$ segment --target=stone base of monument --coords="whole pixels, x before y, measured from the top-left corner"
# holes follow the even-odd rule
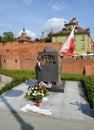
[[[46,88],[50,91],[55,92],[64,92],[65,81],[58,81],[60,82],[55,83],[57,84],[53,83],[51,88]],[[31,86],[38,83],[38,80],[36,79],[29,79],[27,82],[26,80],[26,84],[29,86]]]
[[[50,91],[55,92],[63,92],[64,94],[64,91],[65,81],[61,81],[63,82],[57,85],[58,84],[55,85],[54,83],[51,88],[46,88]]]

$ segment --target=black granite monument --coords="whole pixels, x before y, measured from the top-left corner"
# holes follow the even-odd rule
[[[50,90],[60,92],[58,91],[63,92],[64,92],[63,83],[60,78],[60,74],[62,71],[62,60],[60,56],[56,50],[51,46],[46,46],[48,47],[45,47],[43,52],[38,52],[38,57],[37,57],[39,64],[36,64],[35,71],[36,69],[36,75],[38,82],[42,82],[41,81],[46,83],[50,82],[52,83],[52,87],[48,89]]]

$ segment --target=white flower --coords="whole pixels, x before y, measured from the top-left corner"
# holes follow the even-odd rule
[[[40,95],[40,92],[37,92],[38,95]]]
[[[43,96],[44,96],[43,92],[42,95]]]
[[[37,94],[34,93],[31,95],[35,96]]]
[[[37,87],[35,87],[35,90],[37,90]]]
[[[34,93],[37,93],[37,91],[34,91]]]
[[[30,95],[30,92],[28,92],[28,95]]]
[[[34,87],[30,88],[33,90],[34,90]]]
[[[40,91],[43,93],[43,90]]]

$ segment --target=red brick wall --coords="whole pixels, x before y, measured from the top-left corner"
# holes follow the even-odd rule
[[[84,72],[85,66],[90,65],[88,66],[94,67],[94,59],[88,59],[90,58],[86,59],[77,59],[69,58],[67,59],[63,59],[62,62],[62,72],[69,73],[79,74],[83,74]],[[91,74],[94,74],[93,70]]]
[[[2,68],[11,69],[35,69],[36,60],[35,60],[37,56],[38,51],[39,52],[42,52],[45,47],[49,45],[53,46],[58,52],[60,51],[62,44],[63,43],[20,43],[17,42],[13,43],[7,43],[4,45],[0,44],[0,49],[1,63],[0,63]],[[62,72],[67,73],[83,74],[84,70],[84,68],[89,68],[84,66],[88,66],[88,65],[92,67],[93,69],[94,67],[94,59],[84,59],[78,58],[80,59],[67,58],[63,58],[62,61]],[[89,73],[94,74],[93,70]]]
[[[12,69],[20,69],[20,56],[16,55],[6,55],[8,56],[4,55],[2,56],[1,57],[1,68]]]
[[[5,45],[0,44],[0,55],[17,55],[35,57],[37,56],[37,52],[39,52],[43,51],[44,48],[49,45],[52,46],[59,52],[61,48],[62,44],[61,42],[57,42],[51,43],[53,42],[49,43],[33,43],[27,42],[23,43],[13,42],[14,43],[9,43],[3,44]]]
[[[1,66],[2,68],[11,69],[35,69],[36,59],[38,52],[43,52],[43,51],[45,47],[50,45],[51,46],[52,46],[59,52],[61,48],[62,44],[63,43],[57,42],[59,43],[33,43],[27,42],[23,43],[13,42],[14,43],[9,43],[3,44],[5,45],[0,44],[0,48],[1,62]],[[16,59],[17,61],[17,62],[15,61]],[[30,58],[32,59],[27,59]]]

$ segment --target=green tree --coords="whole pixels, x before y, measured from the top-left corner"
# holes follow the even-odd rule
[[[0,43],[2,43],[2,36],[0,36]]]
[[[10,30],[9,32],[4,32],[3,34],[2,41],[3,43],[7,42],[11,42],[15,41],[15,39],[13,34]]]
[[[52,37],[51,32],[50,32],[45,39],[45,42],[52,42]]]

